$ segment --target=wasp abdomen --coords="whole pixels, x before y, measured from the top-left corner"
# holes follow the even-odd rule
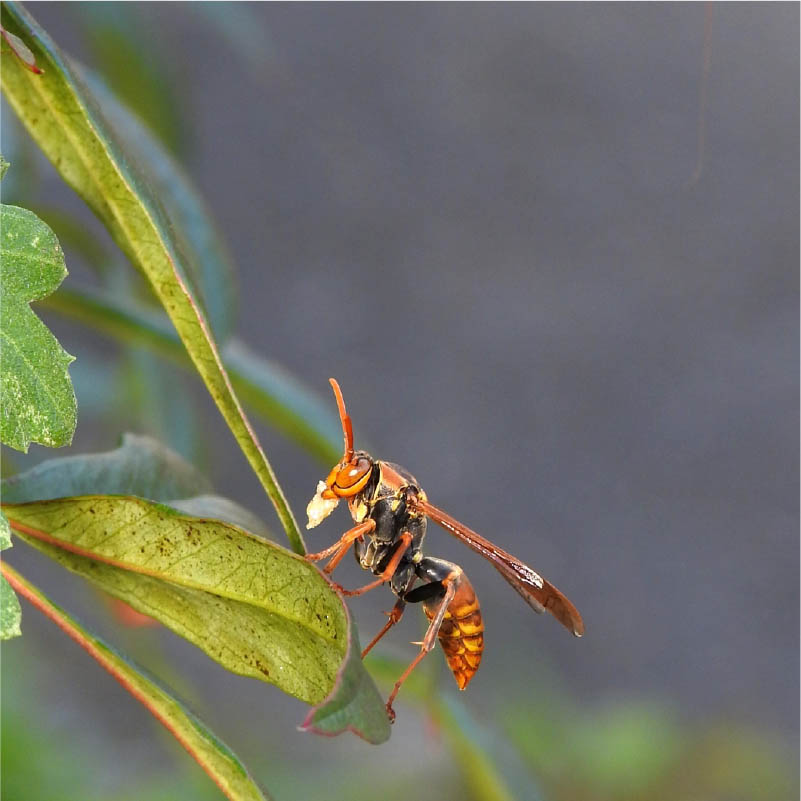
[[[483,632],[484,628],[479,603],[473,588],[463,572],[454,580],[457,585],[455,594],[445,613],[438,635],[438,639],[458,685],[461,690],[465,688],[479,667],[483,650]],[[424,602],[424,612],[430,621],[436,614],[438,606],[435,598]]]

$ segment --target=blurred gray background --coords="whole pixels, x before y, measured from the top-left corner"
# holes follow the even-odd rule
[[[236,260],[240,286],[239,336],[329,399],[328,376],[339,378],[362,446],[413,471],[435,503],[531,564],[569,595],[584,615],[588,634],[577,642],[551,620],[533,616],[488,564],[432,526],[427,550],[464,565],[481,599],[487,632],[483,667],[461,699],[480,720],[495,699],[554,686],[587,709],[623,697],[659,698],[684,718],[741,721],[798,746],[798,344],[799,10],[796,4],[715,5],[709,28],[703,167],[696,177],[705,16],[704,4],[319,4],[210,7],[166,4],[138,5],[137,35],[158,54],[181,102],[187,123],[180,157],[204,194]],[[305,708],[274,690],[229,675],[165,634],[163,646],[205,689],[203,714],[245,759],[268,750],[276,759],[312,761],[319,771],[344,758],[391,760],[349,737],[330,742],[295,732]],[[125,771],[164,759],[146,716],[99,679],[71,646],[53,640],[42,659],[64,659],[58,684],[47,689],[71,716],[90,708],[98,742],[123,718],[129,728]],[[278,524],[232,438],[212,412],[207,433],[214,481],[221,490]],[[258,430],[298,517],[326,469],[263,426]],[[30,10],[67,50],[92,64],[73,4],[36,3]],[[350,604],[366,642],[393,600],[378,590]],[[401,702],[392,747],[431,760],[421,747],[419,725]],[[411,660],[421,626],[413,609],[386,651]],[[348,522],[343,510],[306,538],[313,550],[331,543]],[[67,350],[82,355],[78,332],[53,318]],[[75,450],[113,446],[83,433],[80,418]],[[365,578],[348,559],[340,580],[354,586]],[[28,633],[47,630],[27,609]],[[51,191],[74,203],[48,172]],[[61,573],[38,560],[36,569],[54,578]],[[20,546],[15,564],[37,561]]]

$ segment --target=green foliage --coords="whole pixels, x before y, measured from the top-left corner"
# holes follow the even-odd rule
[[[7,640],[21,635],[21,610],[19,601],[11,586],[4,577],[0,577],[0,640]],[[0,511],[0,552],[12,546],[9,524],[4,514]]]
[[[350,729],[372,743],[384,742],[391,733],[382,700],[360,661],[358,635],[340,598],[313,565],[262,537],[268,533],[262,520],[232,501],[216,495],[202,473],[151,438],[128,434],[116,451],[50,460],[3,482],[3,501],[15,534],[69,570],[175,631],[230,671],[271,683],[316,707],[310,711],[308,728],[330,734]],[[178,164],[94,76],[69,60],[18,3],[3,3],[2,24],[29,54],[28,62],[4,61],[3,91],[25,127],[68,184],[85,200],[144,279],[167,316],[154,314],[138,285],[106,264],[107,254],[56,209],[48,212],[119,296],[139,298],[134,306],[97,303],[85,315],[89,293],[65,294],[67,308],[76,309],[75,296],[82,302],[81,321],[121,337],[131,347],[151,346],[151,352],[192,370],[201,378],[269,495],[295,552],[305,552],[298,527],[234,391],[238,387],[265,418],[329,462],[339,456],[336,418],[290,376],[230,339],[224,358],[216,342],[228,339],[233,322],[233,270],[205,206]],[[53,232],[19,231],[34,215],[7,206],[3,211],[3,312],[10,322],[12,301],[31,316],[27,303],[52,291],[66,273],[52,255],[61,253]],[[47,615],[60,615],[62,629],[79,640],[95,659],[136,687],[134,694],[147,706],[162,705],[162,721],[186,745],[188,726],[182,711],[152,687],[141,685],[121,660],[52,606],[36,588],[16,577],[30,601]],[[203,732],[206,744],[195,751],[212,750],[207,771],[229,797],[255,797],[234,788],[233,769]],[[33,245],[50,257],[33,282],[16,264]],[[55,369],[60,361],[29,335],[30,322],[25,320],[32,356]],[[16,599],[9,583],[3,586],[4,636],[13,632],[13,621],[5,615]],[[149,395],[157,397],[163,371],[143,369],[140,358],[135,370],[150,374]],[[40,397],[27,405],[41,415],[48,410]],[[25,69],[34,61],[47,76]],[[234,366],[234,380],[229,379],[224,362]],[[20,324],[8,334],[22,340]]]
[[[421,668],[412,674],[404,685],[404,702],[413,704],[437,728],[450,751],[464,785],[463,794],[474,801],[509,801],[516,798],[525,798],[531,801],[539,801],[542,797],[537,784],[514,751],[509,741],[496,726],[481,724],[472,717],[453,694],[438,687],[430,668]],[[390,687],[407,665],[397,660],[371,654],[369,658],[370,669],[379,681]]]
[[[222,357],[235,391],[259,416],[307,450],[328,467],[341,456],[341,428],[331,403],[325,403],[281,366],[254,353],[238,338],[232,337],[222,349]],[[46,308],[82,322],[124,343],[135,343],[185,369],[191,369],[191,362],[176,333],[166,316],[120,296],[83,287],[65,288],[45,300]]]
[[[141,123],[139,119],[114,96],[97,76],[82,69],[81,74],[95,99],[102,107],[104,116],[127,155],[134,160],[163,207],[172,226],[172,233],[193,288],[205,311],[216,340],[221,343],[227,340],[234,326],[236,281],[230,256],[203,201],[182,168]]]
[[[314,566],[289,552],[227,524],[186,516],[171,508],[137,498],[117,496],[85,496],[13,505],[3,506],[15,532],[36,547],[44,537],[51,548],[49,555],[88,577],[94,574],[96,561],[123,573],[126,601],[174,628],[234,672],[272,682],[300,699],[315,703],[323,699],[334,683],[348,643],[348,628],[342,605]],[[208,594],[206,608],[192,620],[200,630],[192,630],[192,621],[179,604],[153,610],[153,582],[140,582],[138,574]],[[106,590],[112,590],[107,571],[99,571]],[[73,558],[77,554],[90,560],[88,565]],[[231,637],[243,637],[243,642],[231,643]]]
[[[146,44],[131,37],[135,12],[101,9],[93,24],[95,50],[104,74],[99,78],[66,57],[19,4],[3,3],[2,20],[25,58],[3,58],[3,91],[33,140],[107,228],[120,252],[101,242],[82,221],[50,206],[33,213],[4,206],[2,231],[28,231],[3,248],[3,370],[7,361],[6,316],[18,347],[37,330],[51,338],[51,348],[31,339],[31,365],[65,376],[69,359],[27,305],[32,300],[122,344],[125,359],[113,369],[81,357],[105,381],[102,402],[109,406],[122,395],[127,424],[160,414],[163,422],[148,429],[190,443],[183,453],[197,454],[197,420],[176,386],[175,365],[202,380],[269,495],[295,552],[305,550],[296,522],[238,400],[329,467],[341,454],[341,436],[335,412],[279,365],[255,353],[235,336],[234,269],[203,201],[175,157],[183,127],[175,97]],[[160,622],[229,671],[271,684],[313,706],[302,727],[326,735],[351,730],[373,744],[387,741],[390,732],[381,697],[361,661],[358,634],[346,607],[317,569],[273,542],[264,520],[214,491],[204,473],[152,438],[126,433],[119,448],[106,453],[52,459],[2,483],[3,500],[18,537],[88,583]],[[480,801],[512,799],[682,801],[700,797],[779,800],[799,794],[786,760],[763,736],[729,726],[691,726],[656,704],[624,704],[578,712],[563,698],[540,691],[535,705],[528,679],[508,713],[477,722],[452,693],[439,689],[425,666],[437,665],[433,657],[408,680],[400,700],[427,724],[433,745],[451,755],[432,771],[399,759],[391,782],[372,762],[346,779],[348,799],[373,798],[378,784],[386,798],[409,798],[426,788],[437,798],[455,794]],[[262,798],[239,761],[168,692],[81,626],[6,565],[25,596],[118,678],[170,729],[229,798]],[[4,789],[9,797],[86,798],[72,789],[96,766],[74,767],[74,744],[27,736],[33,711],[27,709],[4,722]],[[237,55],[254,65],[269,63],[269,45],[244,10],[210,4],[202,8],[223,43],[246,33],[250,37]],[[65,275],[57,240],[41,219],[92,266],[99,287],[65,287],[49,295]],[[172,778],[162,787],[137,787],[131,798],[198,798],[215,789]],[[0,636],[19,635],[19,602],[10,583],[0,576]],[[302,797],[331,797],[329,776],[297,770],[289,785]],[[57,431],[42,396],[28,403],[27,429]],[[371,655],[367,665],[388,688],[407,665]],[[16,193],[30,199],[35,183],[31,159],[15,158]],[[31,253],[38,235],[36,259],[45,254],[42,273],[25,273],[17,251]],[[108,84],[137,108],[144,125],[109,91]],[[11,545],[7,520],[0,514],[0,548]],[[25,696],[30,707],[39,702],[38,689]],[[3,374],[3,426],[8,418]],[[45,69],[44,77],[28,69],[34,62]],[[122,253],[138,272],[125,270]],[[0,178],[8,165],[0,156]],[[25,640],[6,647],[25,649]]]
[[[16,61],[9,62],[3,72],[3,89],[12,106],[39,145],[64,178],[101,219],[118,245],[145,277],[170,318],[203,381],[275,507],[295,551],[305,553],[302,536],[281,489],[234,392],[196,290],[191,286],[189,267],[169,219],[138,168],[129,159],[77,70],[23,8],[13,3],[3,3],[3,26],[25,39],[49,79],[43,82]]]
[[[504,715],[509,735],[546,788],[548,798],[559,801],[692,801],[697,798],[776,801],[798,796],[798,779],[790,772],[782,753],[764,738],[736,726],[682,724],[668,707],[654,702],[623,701],[595,709],[574,711],[566,700],[552,695],[536,704],[518,704]]]
[[[346,661],[333,689],[322,704],[310,711],[301,729],[327,735],[333,735],[350,730],[369,742],[378,744],[390,739],[390,726],[384,706],[378,693],[361,660],[359,641],[351,621]]]
[[[155,716],[159,721],[163,723],[232,801],[264,801],[265,797],[233,752],[207,729],[204,724],[167,691],[143,674],[140,669],[127,660],[99,638],[89,632],[54,604],[15,571],[6,567],[5,571],[22,593],[48,617],[88,652]]]
[[[0,368],[0,404],[3,410],[0,428],[1,441],[25,453],[32,441],[53,447],[70,444],[76,425],[76,402],[67,367],[75,359],[63,349],[53,335],[31,309],[29,304],[53,292],[67,275],[63,253],[54,233],[33,212],[3,203],[0,207],[0,230],[2,234],[2,249],[0,253],[0,283],[2,287],[2,307],[0,311],[0,338],[2,342],[2,364]]]
[[[4,509],[18,535],[59,563],[140,612],[159,621],[201,649],[231,672],[266,681],[309,703],[323,703],[316,713],[327,732],[351,728],[369,740],[380,741],[390,734],[382,703],[361,663],[357,636],[339,599],[316,568],[303,559],[239,527],[243,524],[264,531],[262,522],[230,500],[211,495],[205,478],[176,454],[150,438],[126,434],[120,447],[108,453],[72,456],[49,460],[2,483]]]
[[[47,460],[24,473],[4,480],[2,484],[3,503],[16,504],[89,494],[132,495],[156,501],[167,501],[211,492],[211,484],[201,473],[172,451],[149,437],[126,433],[119,448],[109,452],[96,454],[81,454]]]
[[[86,44],[91,53],[93,62],[101,71],[105,81],[115,94],[150,130],[169,151],[177,153],[186,148],[187,125],[182,115],[179,93],[169,77],[180,66],[169,61],[169,53],[162,52],[156,47],[143,47],[141,42],[152,39],[158,32],[149,15],[140,13],[135,8],[113,3],[89,3],[78,6],[77,12],[84,26]]]

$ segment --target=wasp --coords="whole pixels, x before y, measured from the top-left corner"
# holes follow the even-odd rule
[[[334,585],[345,597],[359,596],[387,582],[397,600],[384,626],[362,652],[362,659],[400,619],[408,603],[421,603],[429,624],[419,653],[396,682],[385,707],[391,723],[395,718],[393,703],[406,678],[439,641],[460,690],[464,690],[479,667],[484,649],[482,616],[479,603],[469,579],[457,564],[422,553],[428,517],[489,561],[537,613],[547,610],[578,638],[585,628],[579,612],[564,594],[528,566],[430,503],[415,477],[396,464],[375,459],[364,451],[354,451],[352,424],[337,380],[330,378],[344,435],[344,455],[325,480],[318,483],[316,494],[307,507],[309,529],[320,524],[342,500],[346,500],[355,525],[330,547],[305,557],[314,562],[330,557],[323,570],[330,576],[352,545],[359,565],[378,577],[364,586],[350,590]]]

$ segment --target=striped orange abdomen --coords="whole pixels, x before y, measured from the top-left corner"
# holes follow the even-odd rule
[[[454,580],[457,586],[454,596],[446,612],[438,634],[438,638],[460,690],[464,690],[479,667],[483,650],[483,622],[478,601],[472,585],[463,572]],[[438,608],[437,599],[430,599],[423,604],[424,611],[429,620],[435,616]]]

